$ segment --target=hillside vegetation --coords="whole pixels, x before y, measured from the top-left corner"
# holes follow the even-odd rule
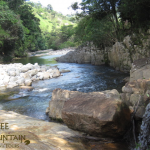
[[[74,28],[75,24],[70,21],[71,16],[64,16],[60,13],[57,12],[53,10],[52,6],[50,4],[46,7],[41,7],[43,6],[39,3],[26,2],[23,0],[0,0],[0,58],[4,61],[11,61],[13,57],[21,57],[26,56],[27,52],[30,51],[34,51],[48,49],[59,49],[72,46],[76,46],[75,45],[73,41]]]
[[[39,3],[30,3],[32,2],[28,3],[33,7],[33,13],[35,16],[36,17],[40,19],[40,29],[44,32],[50,32],[52,31],[52,27],[59,28],[61,28],[61,26],[66,25],[72,25],[75,24],[69,21],[70,17],[64,16],[60,13],[57,12],[52,9],[53,10],[48,10],[48,7],[43,8],[41,4]]]
[[[0,56],[5,60],[10,60],[14,57],[18,57],[25,56],[27,51],[34,51],[48,49],[59,49],[92,43],[103,51],[107,47],[111,47],[115,42],[122,41],[126,35],[130,35],[132,40],[132,45],[138,45],[142,46],[142,40],[147,38],[150,34],[146,31],[150,28],[150,0],[133,0],[135,1],[127,0],[84,0],[80,3],[75,2],[71,7],[75,10],[80,9],[80,13],[78,13],[74,16],[65,16],[53,10],[53,8],[50,4],[44,7],[39,3],[27,2],[24,0],[0,0]]]
[[[147,38],[146,36],[148,35],[147,31],[150,27],[150,1],[148,0],[82,0],[81,4],[76,2],[71,6],[75,10],[81,9],[81,13],[78,13],[76,16],[77,22],[78,20],[77,26],[75,32],[75,40],[81,44],[86,43],[92,43],[101,49],[104,50],[105,47],[109,47],[113,45],[115,42],[122,41],[126,35],[128,35],[132,36],[134,44],[132,45],[137,45],[141,43],[142,38]]]
[[[40,24],[39,26],[42,32],[42,34],[46,42],[46,48],[51,48],[55,50],[64,48],[69,47],[73,47],[77,45],[74,41],[74,33],[76,24],[71,21],[72,20],[72,16],[67,15],[67,16],[62,15],[62,14],[55,11],[53,9],[52,5],[48,4],[47,7],[44,7],[39,3],[28,2],[29,5],[32,6],[33,10],[33,15],[34,13],[35,17],[39,18],[40,22]]]

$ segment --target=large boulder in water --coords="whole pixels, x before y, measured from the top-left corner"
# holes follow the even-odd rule
[[[72,129],[82,131],[88,134],[96,136],[113,137],[119,137],[123,135],[128,127],[130,123],[130,111],[126,105],[120,100],[120,96],[117,90],[109,90],[101,92],[97,92],[85,93],[74,91],[70,91],[59,89],[57,89],[53,91],[52,100],[50,101],[49,110],[49,116],[56,119],[62,119],[67,126]]]
[[[54,119],[57,119],[62,120],[62,110],[66,101],[71,98],[74,98],[76,95],[81,94],[85,94],[80,92],[74,91],[63,90],[58,88],[58,89],[53,90],[51,102],[50,100],[48,110],[49,114],[49,118],[50,117]]]

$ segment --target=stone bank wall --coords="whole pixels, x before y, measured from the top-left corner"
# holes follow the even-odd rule
[[[99,49],[92,45],[92,46],[79,47],[74,51],[70,52],[63,56],[59,58],[57,58],[57,61],[63,62],[80,63],[90,63],[94,65],[99,65],[107,63],[111,66],[118,70],[125,72],[129,72],[132,63],[136,60],[142,58],[149,57],[150,55],[150,47],[149,49],[150,43],[150,39],[143,40],[141,46],[137,45],[134,45],[132,41],[130,36],[126,36],[123,41],[124,42],[117,42],[112,46],[114,47],[108,47],[103,50]]]

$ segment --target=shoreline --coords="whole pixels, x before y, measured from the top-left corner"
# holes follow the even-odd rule
[[[28,52],[28,57],[38,56],[51,55],[64,55],[71,51],[74,51],[75,50],[74,46],[73,48],[67,48],[59,50],[54,50],[50,49],[46,50],[42,50],[34,52]]]
[[[58,68],[57,67],[45,66],[46,65],[39,66],[38,63],[33,64],[35,65],[29,63],[25,65],[24,65],[20,63],[12,63],[14,64],[9,63],[11,64],[6,64],[2,65],[1,63],[0,68],[0,91],[1,89],[12,88],[18,86],[31,86],[33,81],[42,80],[44,80],[59,77],[61,74]]]
[[[17,137],[20,135],[24,136],[25,138],[26,139],[22,141],[22,144],[19,140],[12,138],[12,141],[9,137],[6,143],[3,143],[2,139],[1,141],[0,139],[0,146],[5,146],[1,148],[6,150],[6,146],[10,146],[8,150],[14,149],[12,150],[33,149],[42,150],[40,149],[47,150],[81,150],[102,149],[111,149],[115,147],[115,149],[113,150],[120,150],[122,147],[122,150],[128,150],[126,145],[120,141],[120,142],[116,143],[113,141],[109,139],[105,138],[99,138],[91,136],[86,135],[82,132],[76,131],[70,129],[65,125],[59,123],[53,122],[48,122],[34,118],[24,115],[19,114],[11,111],[0,110],[0,115],[1,123],[3,124],[7,124],[8,129],[3,129],[1,135],[7,135],[11,136],[13,135]]]

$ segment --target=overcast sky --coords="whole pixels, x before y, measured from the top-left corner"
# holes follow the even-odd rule
[[[44,6],[48,6],[46,5],[51,4],[53,8],[55,11],[63,13],[64,15],[69,14],[75,13],[75,11],[74,11],[70,8],[69,10],[68,7],[70,7],[72,3],[76,2],[80,2],[79,3],[83,0],[29,0],[35,2],[39,2]]]

